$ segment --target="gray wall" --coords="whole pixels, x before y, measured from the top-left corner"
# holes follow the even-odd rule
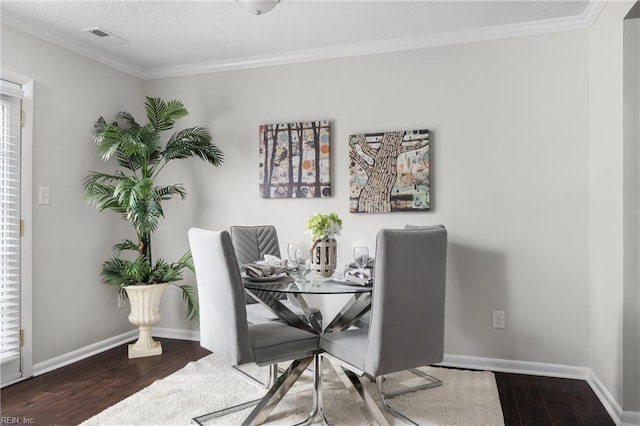
[[[632,269],[634,243],[630,240],[625,241],[625,235],[636,234],[638,224],[633,222],[634,203],[638,200],[637,184],[629,180],[625,187],[625,174],[632,177],[633,168],[639,168],[631,158],[625,160],[625,150],[637,150],[630,139],[625,145],[623,120],[624,94],[624,41],[623,21],[634,2],[608,2],[590,30],[589,43],[589,311],[589,355],[590,367],[610,394],[611,399],[616,401],[627,411],[635,408],[623,406],[625,380],[637,374],[638,365],[629,370],[624,369],[624,347],[638,346],[639,334],[625,336],[623,328],[625,314],[624,305],[625,272],[629,286],[634,273]],[[631,208],[625,212],[625,206]]]
[[[446,343],[446,353],[583,366],[588,366],[587,243],[587,84],[588,31],[570,32],[372,56],[202,75],[145,82],[145,94],[167,98],[180,97],[192,111],[191,121],[212,127],[215,139],[227,156],[224,167],[215,169],[184,163],[169,170],[190,189],[190,202],[172,205],[160,234],[168,251],[180,252],[189,225],[221,229],[233,224],[275,223],[282,243],[305,239],[304,222],[314,211],[337,212],[344,220],[344,230],[339,239],[342,264],[350,260],[351,247],[357,243],[374,247],[375,232],[382,227],[402,227],[405,223],[423,224],[444,223],[450,234]],[[433,130],[434,210],[428,214],[348,214],[348,135],[358,132],[424,128]],[[323,119],[333,121],[332,148],[333,198],[317,200],[272,200],[258,197],[258,126],[263,123]],[[491,329],[492,310],[506,311],[507,330]],[[180,319],[164,315],[165,326]]]
[[[640,276],[640,166],[640,88],[640,19],[626,19],[624,23],[624,52],[623,72],[624,76],[624,123],[624,192],[625,196],[624,207],[624,248],[625,256],[624,260],[623,315],[623,385],[624,406],[626,410],[640,411],[640,337]],[[636,3],[636,9],[640,12],[640,3]]]
[[[88,170],[105,169],[90,137],[91,124],[100,116],[124,109],[141,108],[142,86],[139,80],[6,26],[2,26],[2,68],[34,78],[33,177],[33,225],[33,245],[33,362],[38,363],[130,330],[125,311],[118,311],[114,290],[100,283],[99,270],[102,259],[108,256],[116,238],[123,238],[128,230],[116,214],[99,214],[82,200],[82,180]],[[51,205],[37,205],[37,189],[48,185],[51,189]]]

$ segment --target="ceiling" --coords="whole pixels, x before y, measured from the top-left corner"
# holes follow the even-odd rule
[[[140,78],[149,79],[272,65],[403,50],[590,27],[602,7],[602,1],[558,1],[529,0],[501,1],[365,0],[355,1],[325,0],[282,0],[271,12],[257,16],[250,13],[233,0],[197,1],[26,1],[0,0],[0,22]],[[98,27],[116,36],[101,38],[82,30]]]

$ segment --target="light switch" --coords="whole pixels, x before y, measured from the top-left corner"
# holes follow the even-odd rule
[[[50,203],[50,188],[48,187],[39,187],[39,204],[42,205],[49,205]]]

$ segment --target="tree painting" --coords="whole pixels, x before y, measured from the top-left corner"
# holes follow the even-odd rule
[[[349,141],[350,173],[350,213],[381,213],[405,211],[422,211],[430,209],[430,157],[429,130],[399,131],[351,135]]]
[[[259,169],[259,182],[261,197],[266,198],[298,198],[327,197],[331,196],[330,185],[330,122],[325,121],[278,124],[265,124],[260,126],[259,131],[260,136],[259,149],[260,164]]]

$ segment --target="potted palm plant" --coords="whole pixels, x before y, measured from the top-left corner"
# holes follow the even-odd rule
[[[179,100],[164,101],[158,98],[146,97],[145,108],[148,124],[139,125],[132,115],[126,112],[119,112],[114,123],[108,123],[101,117],[95,122],[92,134],[102,160],[109,161],[114,158],[120,167],[114,173],[89,172],[84,181],[85,201],[94,204],[99,211],[108,210],[114,211],[130,222],[136,234],[136,240],[125,239],[113,246],[114,256],[102,264],[101,276],[104,283],[115,286],[121,296],[129,299],[131,307],[130,321],[139,327],[140,335],[138,341],[129,347],[129,358],[162,354],[160,343],[153,340],[150,333],[150,326],[159,320],[159,303],[164,289],[171,283],[181,290],[187,306],[187,318],[195,324],[198,320],[198,306],[193,286],[177,283],[182,280],[184,268],[194,270],[190,251],[173,264],[152,257],[152,237],[163,215],[162,202],[177,196],[186,198],[187,192],[181,184],[157,186],[155,181],[166,165],[172,160],[197,157],[215,166],[222,165],[223,153],[212,141],[211,133],[206,129],[198,126],[174,132],[163,145],[162,138],[163,132],[171,130],[178,119],[188,115],[186,108]],[[134,254],[128,258],[122,257],[126,252]]]

